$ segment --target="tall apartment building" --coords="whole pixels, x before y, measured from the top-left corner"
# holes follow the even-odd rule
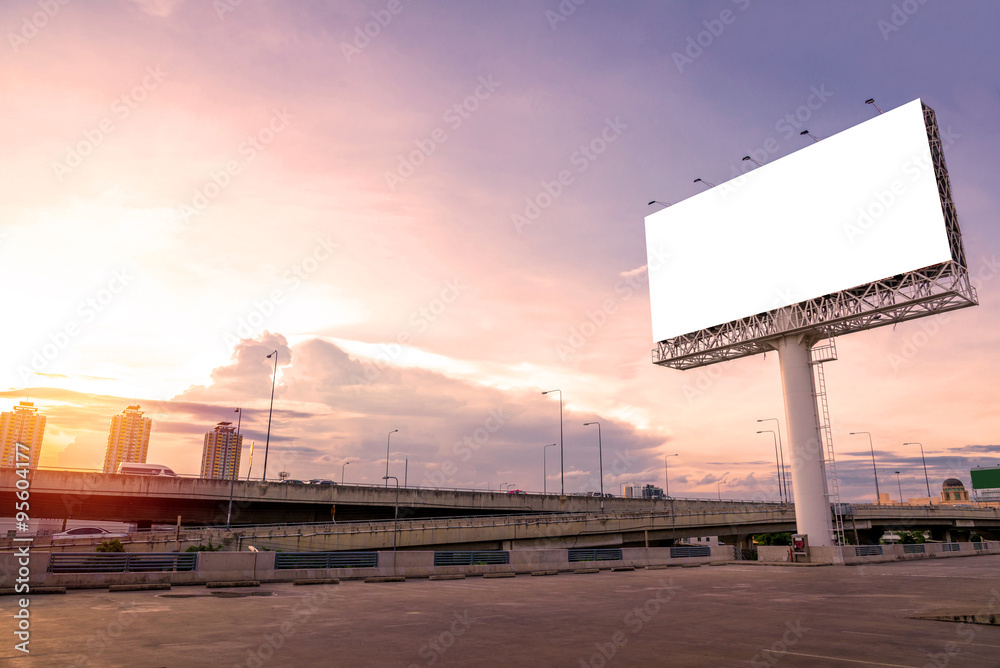
[[[10,412],[0,413],[0,467],[14,467],[17,462],[27,462],[30,469],[37,469],[47,417],[38,414],[33,402],[22,401]],[[22,456],[17,458],[18,442],[26,446],[27,450],[21,449]]]
[[[103,471],[107,473],[116,473],[119,463],[126,462],[146,462],[152,422],[150,418],[144,417],[139,405],[129,405],[122,413],[111,418],[111,422]]]
[[[231,422],[219,422],[212,432],[205,433],[201,471],[201,478],[230,479],[238,475],[242,445],[242,434],[237,434]]]

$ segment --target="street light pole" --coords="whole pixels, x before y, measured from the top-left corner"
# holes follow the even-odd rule
[[[604,513],[603,465],[603,461],[601,435],[601,426],[599,422],[595,421],[594,422],[584,423],[584,426],[597,425],[598,427],[599,441],[599,460],[600,482],[601,506],[601,512]]]
[[[850,432],[850,435],[858,435],[863,434],[867,435],[870,445],[873,467],[877,497],[876,498],[876,505],[880,505],[880,494],[876,464],[872,438],[870,432],[865,431],[861,432]]]
[[[397,537],[398,507],[399,484],[398,479],[394,476],[385,476],[386,484],[387,488],[389,478],[395,480],[396,492],[394,510],[393,550],[394,555],[393,562],[393,572],[396,573],[396,561]]]
[[[726,482],[725,478],[724,480],[718,482],[717,486],[718,494],[718,499],[721,503],[721,485],[725,483]]]
[[[552,392],[559,392],[560,412],[560,439],[559,443],[560,451],[560,464],[561,486],[561,495],[565,495],[564,466],[563,428],[563,401],[561,389],[557,389],[544,392],[541,394],[546,395]]]
[[[342,465],[342,478],[341,485],[345,484],[344,483],[344,470],[346,466],[350,463],[349,461],[345,461]]]
[[[779,478],[783,497],[786,502],[790,500],[786,470],[783,457],[783,448],[780,431],[780,421],[776,418],[768,418],[764,419],[758,419],[757,422],[773,421],[776,423],[776,427],[778,446],[778,450],[780,457],[780,474]]]
[[[907,442],[902,445],[916,445],[920,446],[921,455],[925,476],[925,480],[927,491],[929,502],[931,495],[929,484],[929,479],[927,471],[927,467],[923,449],[921,442]]]
[[[262,481],[266,482],[266,470],[269,446],[269,439],[273,407],[274,389],[276,376],[277,356],[277,350],[266,356],[269,358],[274,357],[274,368],[272,380],[272,390],[269,411],[268,422],[263,469],[262,476]]]
[[[546,454],[546,448],[558,445],[554,443],[543,446],[543,494],[547,494],[547,477]]]
[[[781,472],[779,463],[777,439],[773,430],[758,430],[756,434],[765,433],[771,433],[774,443],[776,459],[776,468],[778,468],[778,476],[779,498],[783,504],[785,501],[781,479]]]
[[[900,477],[900,471],[896,470],[895,474],[897,478],[897,483],[901,506],[903,503],[903,498],[901,490],[901,485],[899,475]]]
[[[234,491],[235,480],[238,473],[238,468],[234,463],[234,470],[231,477],[231,485],[227,515],[227,531],[230,527],[231,515]],[[240,433],[242,413],[241,408],[238,408],[234,410],[239,414],[238,419],[238,423],[236,439],[236,447],[241,448],[241,440]],[[227,448],[227,459],[230,448]],[[228,467],[228,460],[224,470],[225,473],[225,468]]]
[[[679,456],[679,452],[674,454],[668,454],[664,456],[665,474],[665,483],[664,492],[666,497],[670,499],[669,490],[669,485],[668,462],[668,458],[671,457]]]
[[[384,479],[386,481],[385,485],[387,489],[388,484],[389,474],[389,455],[390,457],[389,448],[390,439],[392,433],[398,432],[398,428],[394,430],[389,432],[387,436],[387,443],[386,466],[386,473]],[[398,479],[397,484],[398,486]]]

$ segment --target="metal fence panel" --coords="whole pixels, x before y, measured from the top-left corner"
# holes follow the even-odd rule
[[[881,556],[883,553],[883,549],[881,545],[860,545],[855,547],[856,556]]]
[[[436,551],[434,555],[434,566],[465,565],[502,565],[509,564],[509,552],[505,551]]]
[[[706,546],[674,546],[670,548],[670,558],[703,557],[707,557],[711,555],[710,547]]]
[[[946,552],[953,551],[960,551],[960,543],[942,543],[942,551]]]
[[[922,544],[903,544],[903,550],[904,554],[910,554],[925,553],[925,546]]]
[[[574,562],[599,561],[611,561],[622,560],[622,550],[619,548],[599,548],[595,549],[568,549],[568,562]]]
[[[275,560],[275,569],[321,569],[344,568],[377,568],[378,552],[277,552]]]
[[[197,553],[51,553],[47,570],[51,573],[107,573],[194,571],[196,564]]]

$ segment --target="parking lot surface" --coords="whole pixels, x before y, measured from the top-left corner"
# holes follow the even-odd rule
[[[847,567],[801,568],[734,564],[722,566],[489,579],[478,577],[447,581],[411,580],[397,584],[348,581],[335,585],[264,584],[258,588],[215,590],[200,586],[174,587],[171,591],[123,592],[76,590],[63,595],[31,595],[30,656],[15,650],[11,613],[16,597],[0,597],[4,610],[0,665],[169,667],[182,666],[568,666],[769,666],[810,667],[891,666],[911,668],[1000,665],[1000,627],[915,618],[923,616],[1000,612],[1000,555]]]

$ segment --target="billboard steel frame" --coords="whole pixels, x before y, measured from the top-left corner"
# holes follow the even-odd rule
[[[966,258],[943,151],[942,142],[933,109],[923,104],[923,116],[952,260],[759,314],[658,342],[652,353],[653,363],[679,369],[689,369],[772,351],[773,341],[787,334],[809,333],[814,341],[977,305],[978,298],[968,276]]]
[[[818,298],[659,342],[652,352],[652,363],[678,369],[689,369],[772,351],[774,339],[789,334],[808,333],[816,341],[976,305],[978,300],[965,267],[952,261]]]
[[[653,364],[679,369],[690,369],[777,350],[782,381],[786,419],[792,463],[793,492],[798,533],[808,534],[811,546],[843,544],[844,537],[829,416],[822,362],[837,356],[814,346],[821,340],[976,305],[979,300],[968,275],[966,259],[944,158],[942,143],[933,110],[923,104],[923,115],[949,246],[951,260],[668,339],[659,342],[652,352]]]

